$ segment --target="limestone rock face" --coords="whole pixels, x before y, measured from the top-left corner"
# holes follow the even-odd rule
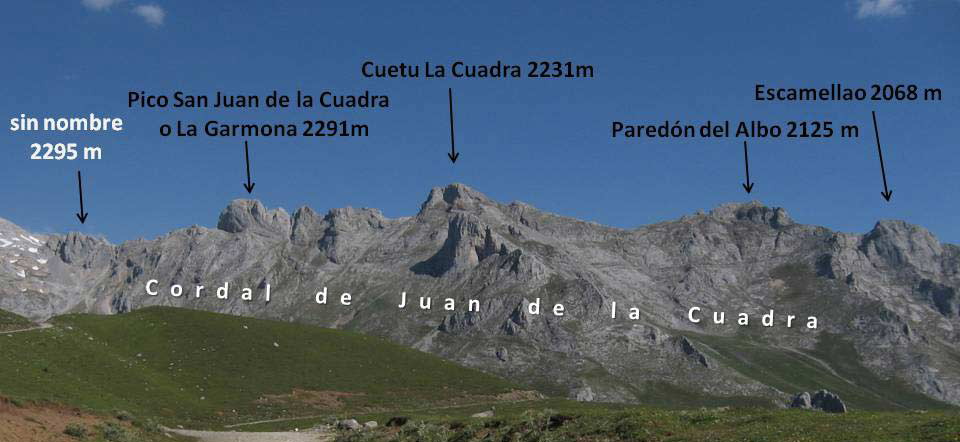
[[[596,397],[592,389],[588,386],[584,386],[584,387],[580,389],[575,392],[575,399],[580,402],[590,402],[595,401]]]
[[[268,210],[257,200],[234,200],[220,214],[217,228],[230,233],[250,232],[267,235],[276,235],[289,236],[292,227],[290,216],[282,209]]]
[[[755,201],[747,204],[725,204],[712,211],[711,214],[721,220],[726,221],[748,221],[759,224],[766,225],[776,229],[783,228],[793,224],[793,220],[789,216],[783,208],[770,208],[762,205],[761,203]]]
[[[324,213],[305,207],[290,214],[252,200],[234,200],[221,212],[216,228],[187,227],[152,240],[136,240],[117,245],[83,234],[36,235],[0,219],[0,308],[39,320],[69,312],[121,313],[155,304],[351,329],[376,335],[468,365],[563,392],[579,400],[642,402],[672,390],[715,396],[755,396],[779,405],[792,399],[767,381],[791,375],[782,368],[815,371],[823,385],[802,385],[809,391],[826,387],[847,397],[899,397],[904,391],[884,391],[894,382],[849,382],[853,379],[890,379],[913,390],[910,404],[960,403],[960,247],[940,243],[928,230],[900,221],[881,221],[865,235],[847,234],[798,223],[783,210],[754,202],[723,205],[713,210],[634,229],[618,229],[548,213],[521,202],[502,204],[463,184],[433,188],[413,216],[391,219],[374,209],[335,208]],[[231,298],[147,296],[144,287],[152,279],[162,288],[172,285],[219,287],[228,282],[234,294]],[[799,406],[842,409],[834,392],[798,397]],[[334,299],[346,291],[354,297],[351,307],[317,306],[313,296],[325,287]],[[240,287],[260,291],[271,285],[271,303],[239,299]],[[686,319],[692,306],[702,309],[699,324]],[[767,327],[760,318],[774,309],[774,326]],[[401,291],[408,295],[407,308],[397,308]],[[816,317],[818,328],[806,329],[808,315]],[[750,318],[747,326],[737,325],[741,312]],[[556,304],[563,305],[563,316],[552,314]],[[792,327],[786,327],[786,315],[796,315]],[[472,300],[480,311],[467,310]],[[421,296],[431,309],[421,309]]]
[[[483,210],[484,207],[495,207],[496,203],[491,200],[481,193],[473,189],[461,184],[452,184],[445,187],[437,187],[432,189],[427,199],[421,206],[421,215],[433,210],[473,212]]]
[[[845,404],[839,396],[826,390],[818,390],[812,396],[807,392],[803,392],[796,395],[790,403],[790,408],[797,408],[801,409],[822,411],[832,413],[847,413],[847,408]]]
[[[832,413],[846,413],[847,409],[845,404],[837,395],[825,390],[819,390],[812,396],[811,405],[813,408]]]
[[[793,399],[790,404],[790,408],[808,409],[812,409],[812,400],[810,394],[807,392],[803,392],[796,395]]]

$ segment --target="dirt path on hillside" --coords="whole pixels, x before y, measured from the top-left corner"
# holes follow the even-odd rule
[[[514,404],[535,401],[538,399],[524,399],[522,400],[512,400],[490,401],[461,404],[456,404],[432,407],[425,407],[412,409],[396,410],[399,414],[407,414],[425,411],[430,411],[481,406],[494,406],[504,404]],[[330,413],[314,415],[290,417],[238,423],[224,426],[227,429],[260,424],[312,419],[330,416]]]
[[[201,442],[330,442],[334,440],[334,433],[326,431],[314,430],[295,432],[236,432],[230,431],[224,432],[175,429],[165,428],[165,431],[178,435],[196,438]]]
[[[856,386],[857,384],[842,376],[837,372],[827,362],[812,355],[794,348],[783,346],[775,346],[775,347],[798,355],[814,362],[820,365],[824,369],[836,377],[851,385]]]
[[[21,329],[6,331],[0,331],[0,334],[10,334],[26,332],[36,330],[47,329],[53,327],[53,325],[46,323],[42,323],[32,327]]]
[[[777,347],[794,353],[816,362],[833,375],[839,379],[854,387],[860,388],[878,399],[889,401],[905,409],[910,409],[911,407],[903,404],[892,399],[882,396],[876,392],[869,388],[863,387],[851,380],[840,375],[829,363],[810,354],[793,348],[781,346],[777,346]]]
[[[329,412],[328,414],[324,414],[304,416],[290,417],[247,422],[229,425],[225,425],[224,428],[230,429],[244,426],[248,426],[269,423],[275,423],[299,420],[314,419],[329,416]]]

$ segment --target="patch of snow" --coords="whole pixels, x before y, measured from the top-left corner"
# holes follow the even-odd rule
[[[27,250],[31,253],[35,253],[34,254],[38,253],[38,249],[36,248],[30,248]]]
[[[42,259],[37,259],[37,262],[42,265],[47,263],[48,261],[48,259],[40,258]]]
[[[21,269],[15,274],[21,278],[25,278],[26,275],[24,270],[22,269]]]

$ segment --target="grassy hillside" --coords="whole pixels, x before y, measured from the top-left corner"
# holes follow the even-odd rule
[[[853,409],[881,411],[898,411],[916,409],[948,409],[952,406],[921,394],[899,379],[882,379],[864,365],[853,343],[839,335],[824,332],[819,334],[816,346],[811,350],[794,350],[772,347],[758,328],[748,329],[734,337],[726,337],[686,333],[690,339],[706,344],[705,352],[745,375],[788,393],[826,389],[836,393]],[[791,310],[808,312],[822,318],[832,316],[838,324],[851,321],[856,311],[839,301],[850,297],[845,285],[832,280],[817,277],[813,269],[806,264],[790,264],[779,267],[771,273],[771,277],[784,281],[787,289],[780,299],[780,305],[802,305]]]
[[[354,333],[295,324],[251,319],[182,309],[150,308],[119,316],[69,315],[55,319],[53,328],[9,335],[0,344],[0,394],[18,400],[39,400],[66,403],[101,412],[123,409],[139,416],[152,417],[169,426],[216,428],[231,423],[350,410],[369,411],[429,403],[437,405],[497,400],[494,395],[511,391],[515,386],[497,377],[459,366],[434,356],[371,337]]]
[[[788,393],[826,389],[837,394],[852,408],[861,410],[896,411],[915,409],[950,409],[955,407],[916,392],[900,381],[881,379],[863,366],[852,344],[836,336],[824,333],[821,337],[814,351],[809,352],[774,349],[742,339],[690,334],[691,339],[705,343],[714,351],[706,350],[711,355],[744,374]]]
[[[385,422],[392,416],[409,416],[412,422],[403,427],[339,435],[344,440],[640,440],[663,441],[725,440],[870,440],[960,440],[960,415],[954,410],[892,413],[856,411],[868,408],[939,407],[943,404],[900,389],[904,387],[865,375],[854,352],[840,338],[826,334],[817,349],[805,354],[767,350],[743,339],[690,336],[709,345],[711,355],[752,376],[790,392],[822,387],[839,392],[855,411],[843,416],[812,412],[750,408],[699,408],[680,410],[626,405],[581,403],[558,399],[535,400],[508,381],[373,337],[343,331],[172,308],[150,308],[119,316],[70,315],[54,319],[53,327],[0,336],[0,396],[10,397],[11,411],[25,415],[19,427],[8,422],[6,429],[31,430],[34,421],[43,420],[48,435],[62,436],[67,420],[51,413],[61,408],[42,406],[46,402],[68,404],[96,413],[73,419],[89,431],[91,441],[123,426],[135,441],[162,437],[155,424],[214,429],[240,423],[234,430],[265,431],[303,429],[344,417]],[[497,413],[493,419],[471,419],[470,414],[491,409]],[[28,321],[7,315],[16,330],[30,325]],[[662,396],[682,396],[679,392],[664,389]]]
[[[5,332],[7,331],[24,329],[33,326],[33,324],[30,320],[15,314],[0,309],[0,332]]]
[[[440,419],[429,418],[411,422],[399,428],[383,428],[367,432],[342,432],[336,440],[344,442],[405,441],[430,442],[517,441],[635,441],[690,442],[713,441],[834,441],[855,442],[960,441],[960,416],[954,412],[855,412],[842,415],[796,410],[731,409],[723,408],[680,411],[637,407],[619,410],[570,404],[557,403],[553,409],[537,408],[525,411],[507,410],[500,416],[485,419],[448,417]]]

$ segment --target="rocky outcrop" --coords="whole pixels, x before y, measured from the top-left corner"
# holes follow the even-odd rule
[[[575,391],[575,399],[580,402],[593,402],[596,398],[595,394],[590,386],[583,386],[583,387]]]
[[[337,421],[336,425],[337,429],[342,430],[355,431],[359,430],[363,428],[357,420],[353,419],[346,419]]]
[[[725,204],[711,211],[711,215],[723,221],[747,221],[758,224],[767,225],[775,229],[780,229],[795,224],[784,209],[767,207],[756,201],[745,204]]]
[[[678,337],[674,339],[676,347],[682,354],[694,360],[705,368],[710,368],[711,365],[706,356],[698,350],[690,340],[685,337]]]
[[[455,214],[449,222],[445,242],[439,251],[428,259],[415,265],[411,269],[414,273],[439,277],[451,271],[462,271],[469,270],[475,267],[482,261],[493,256],[503,257],[509,254],[505,241],[493,232],[488,226],[484,226],[477,216],[461,214]]]
[[[930,232],[925,229],[900,221],[879,221],[873,230],[863,237],[859,248],[869,260],[877,265],[882,265],[891,269],[900,270],[916,269],[927,272],[938,272],[942,270],[942,263],[943,247]]]
[[[924,279],[919,284],[918,288],[919,294],[935,307],[945,318],[952,318],[960,314],[960,308],[958,308],[958,302],[960,302],[957,295],[957,289],[953,287],[948,286]]]
[[[812,409],[812,402],[810,394],[807,392],[801,392],[794,397],[789,405],[790,408],[808,409]]]
[[[838,395],[832,393],[826,390],[820,390],[811,395],[807,392],[803,392],[796,395],[790,403],[790,408],[796,408],[801,409],[822,411],[832,413],[847,413],[847,408],[845,404]]]
[[[289,237],[292,226],[290,216],[282,208],[268,211],[258,200],[238,200],[233,201],[220,213],[217,228],[230,233],[239,233],[244,232],[265,235],[276,235]]]
[[[453,184],[443,187],[436,187],[432,189],[426,200],[421,206],[419,216],[426,216],[432,211],[439,210],[445,212],[476,212],[481,211],[486,207],[495,207],[496,203],[491,200],[481,193],[462,184]]]

